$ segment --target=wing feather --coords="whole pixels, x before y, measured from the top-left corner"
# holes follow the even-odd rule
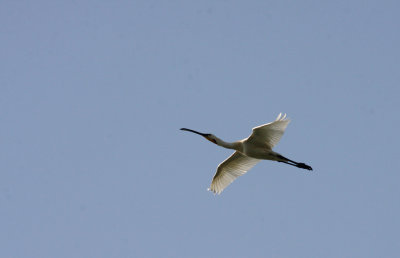
[[[230,184],[238,177],[244,174],[260,161],[259,159],[252,158],[244,155],[240,152],[236,151],[228,158],[219,165],[216,173],[213,179],[209,190],[215,193],[219,194]]]
[[[247,141],[256,145],[265,144],[267,148],[272,148],[278,143],[290,121],[290,120],[286,118],[286,114],[283,115],[280,113],[275,121],[262,125],[253,128],[252,134],[250,136]]]

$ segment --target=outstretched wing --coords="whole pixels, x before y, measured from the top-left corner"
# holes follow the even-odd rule
[[[282,136],[286,128],[290,121],[289,119],[286,119],[286,114],[283,115],[280,113],[274,122],[258,126],[253,128],[252,134],[250,136],[247,140],[248,142],[253,144],[258,145],[262,144],[271,149],[278,143]]]
[[[230,184],[238,177],[244,174],[260,161],[259,159],[252,158],[244,155],[237,151],[228,158],[219,165],[216,173],[213,179],[209,190],[215,193],[219,194]]]

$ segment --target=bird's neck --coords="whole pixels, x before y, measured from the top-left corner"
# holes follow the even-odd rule
[[[241,150],[242,144],[241,146],[240,142],[226,142],[218,138],[217,141],[217,145],[218,145],[225,148],[232,149],[240,151],[243,151]]]

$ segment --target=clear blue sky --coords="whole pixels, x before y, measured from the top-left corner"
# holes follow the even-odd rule
[[[399,257],[400,207],[399,129],[400,67],[399,1],[9,1],[1,1],[0,17],[0,257],[265,257]],[[286,112],[292,121],[275,150],[292,159],[310,164],[315,170],[310,172],[276,162],[264,161],[233,183],[218,197],[206,191],[218,164],[232,153],[195,136],[178,130],[181,126],[212,133],[229,142],[249,136],[252,127],[272,121],[279,112]]]

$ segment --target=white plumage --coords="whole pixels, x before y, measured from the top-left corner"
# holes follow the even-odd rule
[[[286,118],[286,114],[283,115],[280,113],[275,121],[262,125],[253,128],[252,134],[248,138],[238,141],[230,143],[222,140],[212,134],[201,133],[187,128],[182,128],[180,129],[198,134],[204,137],[208,140],[220,146],[235,150],[235,152],[218,166],[216,174],[214,176],[209,190],[215,193],[219,194],[238,177],[244,174],[248,171],[261,160],[272,160],[285,163],[290,165],[309,170],[313,169],[306,164],[293,161],[272,150],[272,149],[280,140],[290,120]]]

